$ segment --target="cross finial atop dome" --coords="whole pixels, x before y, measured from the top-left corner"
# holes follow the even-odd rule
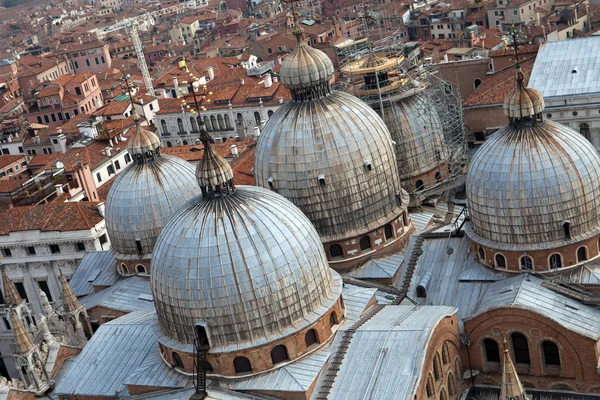
[[[203,197],[208,198],[230,193],[235,190],[233,183],[233,172],[231,167],[227,161],[213,150],[211,144],[212,138],[205,128],[203,123],[200,127],[200,139],[204,146],[204,151],[203,156],[196,168],[196,178],[202,192]]]

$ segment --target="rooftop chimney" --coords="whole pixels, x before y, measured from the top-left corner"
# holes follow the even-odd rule
[[[213,66],[209,66],[206,70],[208,74],[208,77],[210,81],[214,80],[215,77],[214,72],[214,68]]]
[[[64,193],[63,188],[61,184],[57,184],[56,186],[55,184],[55,188],[56,194],[57,196]]]
[[[99,202],[101,203],[98,203],[97,208],[99,213],[103,218],[105,215],[105,203],[103,202]]]
[[[268,73],[265,75],[264,82],[265,88],[269,88],[271,87],[273,83],[272,78],[270,73]]]
[[[237,145],[232,145],[230,146],[231,154],[233,157],[237,157],[239,154],[238,150]]]
[[[240,83],[242,86],[245,85],[245,81],[243,78],[240,82]]]

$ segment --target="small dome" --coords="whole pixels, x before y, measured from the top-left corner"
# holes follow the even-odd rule
[[[135,158],[136,155],[146,155],[149,151],[154,152],[159,148],[161,143],[160,138],[156,134],[152,132],[142,128],[140,124],[138,119],[136,122],[136,130],[128,142],[127,145],[128,152]]]
[[[215,153],[211,146],[205,144],[203,157],[196,167],[196,176],[198,184],[205,187],[214,187],[218,185],[224,185],[233,179],[233,172],[231,167],[227,161],[222,157]]]
[[[498,249],[510,247],[501,244],[513,244],[512,250],[527,250],[537,248],[549,248],[565,244],[564,222],[570,222],[571,239],[576,241],[591,237],[599,232],[600,222],[600,158],[596,150],[585,137],[566,126],[549,121],[523,121],[502,128],[488,139],[474,155],[469,169],[466,186],[469,214],[471,222],[466,231],[474,241]]]
[[[327,55],[323,52],[307,45],[302,39],[302,30],[298,29],[293,32],[297,37],[297,46],[281,65],[280,74],[282,83],[289,89],[300,90],[322,85],[327,85],[333,76],[334,70],[333,64]]]
[[[107,229],[114,250],[118,254],[117,258],[128,258],[151,254],[153,250],[155,241],[164,225],[174,212],[191,198],[199,194],[200,190],[196,182],[194,167],[189,163],[176,157],[161,155],[148,162],[140,163],[134,162],[118,175],[107,196],[105,214]],[[140,255],[136,241],[140,241],[142,251]]]
[[[258,187],[242,186],[220,196],[195,197],[173,215],[160,234],[152,258],[151,284],[161,330],[164,336],[158,338],[168,347],[192,352],[194,340],[194,326],[198,323],[206,324],[211,353],[226,352],[256,347],[288,336],[313,324],[335,304],[341,293],[340,277],[331,273],[317,233],[308,219],[291,203],[276,193]]]
[[[307,101],[291,101],[281,106],[269,119],[259,137],[255,158],[255,177],[257,185],[272,188],[298,206],[315,225],[324,242],[360,235],[386,224],[401,213],[397,196],[401,193],[394,150],[389,132],[383,121],[371,107],[354,96],[333,90],[329,95]]]
[[[517,88],[510,93],[506,98],[504,102],[504,112],[507,117],[515,119],[532,117],[542,112],[545,106],[543,96],[537,90],[529,88]]]

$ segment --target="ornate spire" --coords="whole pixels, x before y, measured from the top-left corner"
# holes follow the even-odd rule
[[[34,348],[32,341],[18,316],[16,312],[11,312],[10,315],[12,328],[15,339],[16,348],[19,354],[24,354],[29,352],[33,350]]]
[[[59,277],[62,287],[62,291],[63,307],[65,312],[70,313],[76,311],[82,307],[81,305],[65,277],[61,272]]]
[[[502,382],[500,400],[528,400],[513,364],[508,349],[505,337],[503,341],[504,348],[502,366]]]
[[[20,296],[14,284],[7,275],[4,267],[2,267],[2,272],[3,288],[5,299],[5,303],[10,307],[15,307],[21,304],[23,300]]]
[[[214,152],[211,145],[212,139],[210,135],[206,130],[202,124],[201,127],[200,139],[204,146],[204,151],[203,156],[196,168],[196,177],[202,192],[203,197],[211,197],[217,195],[225,194],[231,192],[235,189],[233,183],[233,174],[232,169],[228,162],[221,156]]]

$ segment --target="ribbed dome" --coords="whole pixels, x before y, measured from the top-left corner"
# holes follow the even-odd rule
[[[138,119],[136,122],[136,129],[134,133],[128,142],[127,146],[128,152],[134,156],[138,154],[143,155],[147,154],[148,150],[154,152],[161,145],[160,138],[156,134],[150,131],[143,129],[140,124]]]
[[[280,73],[282,82],[286,88],[300,90],[322,85],[328,84],[334,73],[334,68],[332,63],[328,56],[323,52],[307,45],[301,38],[302,29],[293,31],[298,38],[296,47],[292,52],[284,61],[281,66]]]
[[[543,96],[537,90],[529,88],[517,88],[510,93],[506,98],[504,102],[504,113],[509,118],[520,118],[531,117],[542,112],[545,106]]]
[[[432,101],[422,92],[405,98],[397,102],[393,101],[384,103],[384,117],[386,124],[390,129],[392,140],[396,143],[395,148],[397,162],[401,180],[407,180],[409,187],[411,178],[429,171],[439,166],[448,160],[449,155],[445,141],[443,127],[440,117]]]
[[[169,220],[158,239],[152,258],[151,284],[161,330],[164,335],[158,339],[169,347],[189,351],[193,350],[194,326],[200,322],[206,325],[212,353],[250,348],[274,341],[301,330],[315,322],[330,309],[340,296],[341,284],[338,274],[332,275],[317,233],[307,218],[291,203],[276,193],[257,187],[242,186],[220,196],[195,197],[184,206]]]
[[[298,206],[315,225],[324,242],[360,235],[386,223],[401,213],[397,196],[401,193],[394,151],[389,131],[380,117],[365,103],[353,96],[342,92],[333,91],[327,95],[307,101],[290,101],[279,108],[267,122],[258,141],[255,158],[255,178],[258,186],[271,187]]]
[[[201,139],[204,145],[204,153],[202,158],[196,168],[196,176],[198,184],[202,187],[213,187],[225,185],[233,179],[233,172],[231,167],[225,159],[216,153],[215,153],[210,144],[211,139],[203,124],[201,124]]]
[[[531,120],[516,122],[502,128],[488,139],[474,155],[469,170],[466,187],[469,212],[471,223],[466,228],[468,234],[475,241],[497,249],[524,250],[553,247],[566,244],[563,222],[569,222],[572,241],[578,241],[598,233],[600,225],[599,209],[600,195],[600,157],[592,145],[580,134],[561,124]]]
[[[140,257],[135,240],[141,240],[142,255],[151,255],[156,239],[167,220],[180,207],[191,198],[199,194],[200,190],[196,182],[194,167],[189,163],[176,157],[162,155],[147,162],[140,163],[134,162],[118,175],[107,197],[105,215],[108,233],[114,250],[122,256],[127,257]]]

